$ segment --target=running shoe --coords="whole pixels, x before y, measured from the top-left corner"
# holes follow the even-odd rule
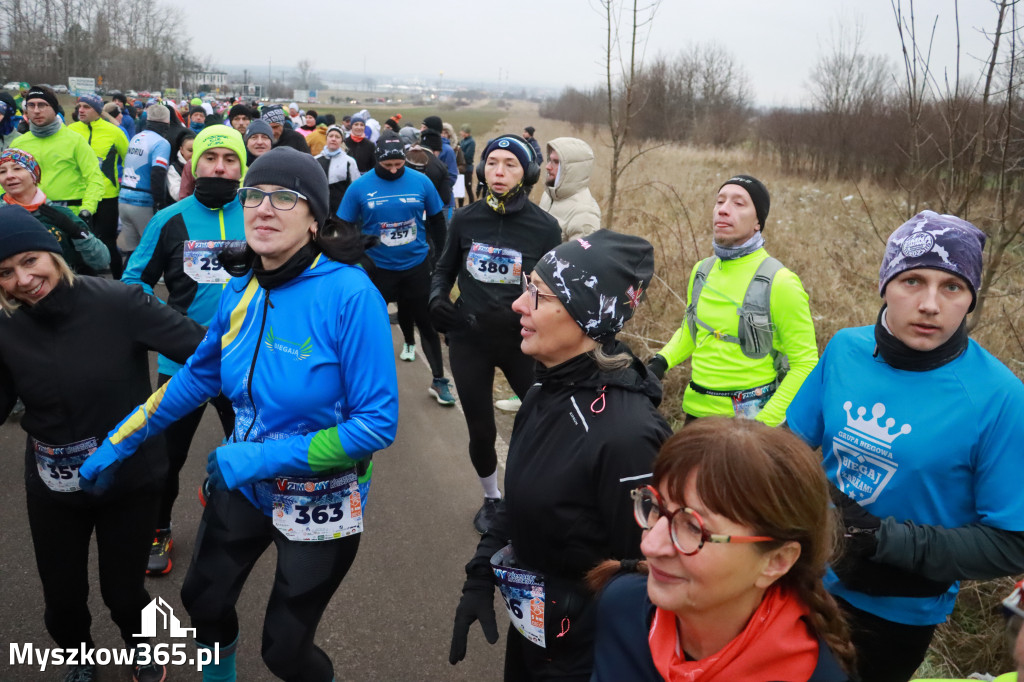
[[[133,682],[164,682],[167,677],[166,666],[153,663],[143,666],[137,665],[133,666]]]
[[[414,362],[416,355],[416,344],[403,344],[403,349],[399,356],[401,360],[409,362]]]
[[[475,528],[479,534],[484,535],[489,528],[497,512],[497,506],[501,499],[485,497],[483,504],[479,511],[475,515],[473,523]]]
[[[495,407],[500,410],[513,413],[517,412],[521,406],[521,399],[517,396],[514,395],[507,399],[502,399],[495,402]]]
[[[152,545],[146,573],[149,575],[165,575],[171,571],[172,567],[172,562],[170,558],[170,551],[173,546],[173,540],[170,529],[161,529],[156,531]]]
[[[96,679],[96,665],[76,665],[68,667],[68,671],[63,679],[63,682],[94,682]]]
[[[436,399],[439,404],[447,406],[451,406],[455,404],[456,400],[450,390],[448,378],[435,378],[432,382],[431,386],[428,390],[429,394]]]

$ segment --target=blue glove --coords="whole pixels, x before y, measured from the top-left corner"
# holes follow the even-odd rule
[[[219,448],[209,452],[207,465],[206,469],[208,477],[204,487],[208,494],[218,490],[228,490],[218,459]]]
[[[108,440],[104,440],[102,444],[90,455],[79,469],[80,485],[81,489],[92,495],[101,495],[107,491],[113,483],[117,472],[121,465],[120,457]]]

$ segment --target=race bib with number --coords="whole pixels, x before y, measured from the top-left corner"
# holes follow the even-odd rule
[[[490,246],[482,243],[474,242],[467,257],[466,266],[469,273],[477,280],[488,283],[505,284],[519,284],[521,280],[523,258],[521,252],[514,249]]]
[[[771,398],[775,391],[775,387],[768,388],[760,387],[732,395],[734,413],[736,417],[751,419],[755,419],[760,412]]]
[[[121,184],[122,186],[130,189],[136,189],[140,180],[139,176],[134,168],[126,167],[123,170]]]
[[[32,438],[31,440],[36,460],[39,476],[49,489],[56,492],[74,492],[80,490],[79,468],[98,446],[96,439],[91,438],[67,445],[49,445]]]
[[[224,247],[234,242],[222,240],[189,240],[184,242],[183,251],[183,264],[185,273],[192,279],[198,283],[221,284],[227,283],[231,277],[219,262],[219,254]]]
[[[524,569],[514,567],[514,557],[511,545],[507,545],[492,556],[491,565],[495,580],[504,601],[511,623],[520,634],[538,646],[546,648],[544,624],[545,592],[543,576]]]
[[[412,242],[416,239],[417,233],[417,224],[414,218],[408,220],[392,223],[384,222],[380,223],[380,240],[383,245],[391,247],[404,245]]]
[[[259,482],[256,487],[257,500],[262,510],[271,516],[274,526],[289,540],[304,542],[317,542],[337,539],[362,532],[363,528],[362,499],[355,471],[319,477],[299,478],[288,478],[282,477]]]

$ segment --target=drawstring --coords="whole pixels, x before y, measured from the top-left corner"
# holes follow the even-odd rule
[[[606,404],[605,393],[606,385],[599,388],[599,395],[591,404],[590,408],[593,414],[599,414],[604,411]],[[598,403],[600,403],[600,409],[596,408]]]
[[[560,638],[569,633],[570,627],[570,622],[568,617],[564,617],[561,622],[561,632],[555,637]]]

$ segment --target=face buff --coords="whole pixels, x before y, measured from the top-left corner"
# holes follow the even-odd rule
[[[523,191],[524,186],[521,180],[517,185],[502,195],[497,195],[488,187],[485,200],[489,207],[496,212],[500,214],[514,213],[522,209],[528,199],[528,193]]]

